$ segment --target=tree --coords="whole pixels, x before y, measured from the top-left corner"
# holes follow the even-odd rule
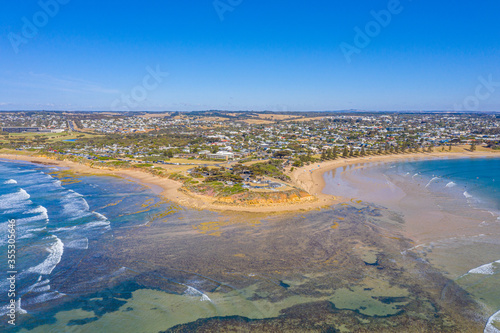
[[[366,156],[366,153],[364,145],[361,149],[361,156]]]
[[[349,151],[347,147],[348,146],[345,146],[343,152],[343,156],[344,158],[348,157],[349,153]]]
[[[291,152],[287,150],[282,150],[275,152],[273,155],[273,157],[282,159],[283,158],[287,156],[290,156],[291,154]]]
[[[330,159],[328,160],[335,158],[333,157],[333,153],[332,149],[328,149],[327,152],[327,159]]]
[[[337,159],[338,155],[337,147],[335,146],[333,149],[332,155],[333,153],[333,159]]]
[[[470,151],[475,151],[476,149],[476,143],[474,142],[472,142],[470,147]]]

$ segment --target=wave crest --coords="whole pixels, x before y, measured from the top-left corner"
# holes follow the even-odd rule
[[[61,260],[64,250],[64,244],[58,237],[54,236],[56,241],[48,248],[49,254],[47,258],[40,264],[36,266],[29,268],[26,272],[37,273],[43,275],[47,275],[51,274],[54,268],[58,265]]]

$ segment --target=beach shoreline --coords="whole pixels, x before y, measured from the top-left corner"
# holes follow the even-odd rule
[[[393,162],[409,160],[413,159],[454,158],[477,157],[475,158],[486,157],[500,157],[500,152],[487,152],[483,151],[475,152],[467,152],[444,152],[422,153],[410,153],[394,155],[382,155],[359,157],[345,159],[341,158],[331,161],[316,163],[310,165],[295,169],[290,175],[293,183],[320,199],[332,196],[323,192],[326,184],[323,175],[327,172],[342,167],[358,164],[361,166],[368,163],[381,162]],[[350,199],[339,194],[338,199],[339,202],[347,201]]]
[[[292,183],[308,192],[314,198],[300,202],[281,203],[261,205],[226,205],[215,203],[217,199],[186,192],[182,190],[182,183],[171,179],[159,177],[139,170],[119,169],[92,167],[72,161],[51,159],[46,157],[28,155],[0,153],[0,159],[29,162],[47,165],[52,165],[69,169],[78,174],[116,176],[139,183],[152,189],[164,198],[177,204],[198,210],[231,211],[257,213],[282,213],[315,210],[351,200],[341,195],[333,195],[322,193],[326,183],[323,177],[325,172],[354,164],[363,164],[377,162],[392,162],[418,158],[424,159],[449,157],[453,158],[499,156],[500,154],[495,152],[437,152],[435,153],[412,153],[404,154],[358,157],[345,159],[341,158],[331,161],[316,163],[293,170],[290,174]]]
[[[138,170],[123,170],[117,169],[113,170],[106,168],[92,167],[75,162],[54,160],[49,158],[17,155],[4,155],[0,154],[0,158],[12,161],[23,161],[42,164],[49,167],[53,166],[66,169],[67,167],[68,172],[75,172],[75,174],[101,176],[115,176],[147,186],[153,190],[157,194],[162,196],[167,199],[185,206],[190,207],[208,210],[216,210],[207,201],[206,206],[202,206],[204,202],[199,203],[204,198],[192,198],[193,201],[189,202],[183,204],[181,200],[183,200],[185,196],[189,198],[191,197],[189,195],[179,190],[182,186],[181,183],[173,180],[152,175],[146,172]],[[498,154],[486,154],[479,152],[480,153],[468,154],[455,154],[451,153],[439,154],[410,154],[394,156],[387,156],[360,158],[343,159],[341,160],[319,163],[320,168],[317,163],[298,170],[298,175],[304,174],[312,178],[313,176],[318,177],[323,181],[325,172],[340,167],[351,165],[350,170],[366,167],[367,169],[371,168],[370,164],[384,163],[388,162],[389,163],[397,161],[407,161],[412,159],[447,158],[478,157],[490,156],[493,157],[500,157]],[[319,214],[314,216],[323,216],[323,218],[319,224],[313,223],[314,219],[303,213],[302,219],[306,216],[304,220],[299,220],[295,223],[289,224],[286,223],[287,217],[282,217],[285,223],[277,223],[275,231],[280,233],[283,227],[291,232],[290,237],[294,236],[294,240],[301,232],[302,226],[312,223],[309,230],[318,235],[324,235],[329,233],[325,230],[335,233],[339,233],[343,228],[341,224],[340,230],[337,226],[333,232],[333,228],[330,226],[334,215],[333,210],[334,209],[315,212],[311,214]],[[393,240],[391,244],[396,245],[401,234],[403,234],[405,238],[411,239],[412,241],[416,240],[409,234],[401,233],[401,230],[396,230],[400,225],[395,225],[396,228],[387,228],[386,221],[379,220],[385,224],[377,224],[377,230],[383,230],[383,235],[379,236],[377,233],[373,233],[364,226],[370,223],[365,223],[363,218],[354,218],[345,222],[345,227],[353,227],[358,224],[361,225],[359,230],[368,230],[366,235],[373,237],[380,241]],[[240,242],[234,242],[234,234],[229,234],[229,233],[221,238],[217,238],[217,242],[222,242],[226,241],[229,244],[237,243],[227,256],[233,258],[233,254],[248,253],[240,249]],[[350,207],[335,207],[335,212],[343,209],[359,214],[360,217],[365,214],[363,211],[359,211]],[[336,198],[334,196],[322,193],[324,187],[318,186],[318,194],[322,194],[328,198],[334,198],[337,200],[343,200],[347,202],[348,198]],[[268,238],[263,238],[261,230],[256,228],[259,232],[254,235],[254,239],[259,242],[263,239],[267,241]],[[285,212],[294,213],[294,210],[289,209],[288,205],[282,205],[279,207],[283,210],[277,212]],[[148,228],[140,228],[140,231],[145,232],[140,237],[136,236],[136,240],[147,235],[151,230]],[[306,182],[310,178],[304,177],[297,180],[303,180],[305,185],[309,185],[314,189],[311,185],[315,185],[317,183]],[[147,257],[147,253],[153,253],[152,247],[143,251],[143,257]],[[266,214],[261,207],[250,207],[255,209],[254,213],[259,212]],[[415,249],[406,249],[410,252],[417,252],[419,244],[415,244]],[[272,212],[277,211],[275,207],[266,207],[270,210],[268,215],[272,214]],[[399,259],[399,254],[400,248],[394,247],[395,252],[394,253]],[[120,263],[119,267],[130,267],[128,262]],[[245,207],[241,207],[240,213],[247,212],[249,211]],[[214,239],[215,234],[213,234],[208,237],[203,237],[203,239]],[[241,214],[232,215],[229,219],[232,221],[237,219],[232,216],[240,216]],[[186,227],[194,234],[199,231],[191,230],[190,224]],[[363,268],[374,268],[361,262]],[[300,219],[300,214],[295,210],[296,219]],[[273,237],[273,241],[269,241],[270,245],[275,246],[275,241]],[[151,243],[161,238],[151,238]],[[158,260],[164,260],[165,257],[159,255]],[[128,244],[134,244],[134,246],[138,244],[135,240]],[[294,245],[293,241],[289,245],[291,250]],[[354,235],[345,233],[346,236],[352,237]],[[161,241],[165,243],[167,238],[162,238]],[[214,241],[213,243],[206,243],[209,244],[221,244]],[[332,242],[329,246],[333,246],[336,242]],[[352,258],[356,256],[352,254],[348,257]],[[117,242],[124,242],[122,238]],[[298,253],[300,253],[301,249],[297,248]],[[236,257],[236,260],[240,260],[241,257]],[[241,237],[241,239],[245,239],[246,235]],[[284,251],[288,253],[292,253],[292,251]],[[154,235],[156,233],[152,232],[150,235]],[[210,247],[199,247],[203,249]],[[205,214],[202,212],[197,212],[200,214]],[[152,231],[159,231],[159,229],[156,229]],[[134,229],[134,233],[139,232]],[[173,233],[170,229],[168,233]],[[435,266],[435,261],[431,263]],[[194,205],[199,205],[198,207],[194,207]],[[242,233],[248,229],[242,230]],[[345,248],[350,248],[349,246],[345,246]],[[228,211],[232,209],[224,209]],[[186,231],[182,228],[182,232]],[[406,256],[402,252],[403,257]],[[318,170],[313,170],[314,167]],[[304,169],[307,171],[300,171]],[[433,226],[430,223],[429,226]],[[161,237],[165,237],[163,234]],[[191,257],[188,254],[187,257]],[[363,286],[368,288],[369,286]],[[486,318],[484,320],[486,323]]]
[[[199,210],[224,211],[229,211],[255,213],[283,213],[305,211],[324,208],[334,204],[340,202],[339,198],[333,196],[329,196],[320,200],[314,198],[300,202],[281,203],[262,205],[227,205],[214,203],[218,199],[186,192],[181,189],[183,184],[175,180],[155,176],[149,173],[138,170],[102,168],[98,167],[92,167],[72,161],[51,159],[46,157],[12,154],[4,154],[0,153],[0,159],[28,162],[46,165],[51,165],[69,169],[77,174],[111,176],[115,176],[138,183],[151,189],[166,200],[171,201],[179,205]]]

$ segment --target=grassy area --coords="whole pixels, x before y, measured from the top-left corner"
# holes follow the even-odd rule
[[[0,153],[3,154],[7,154],[24,155],[29,156],[34,154],[34,152],[30,151],[19,151],[12,149],[4,148],[0,148]]]
[[[192,159],[174,158],[170,158],[168,161],[168,163],[186,163],[203,165],[204,164],[217,164],[225,162],[226,161],[216,161],[210,160]]]
[[[19,141],[34,142],[40,139],[40,142],[49,143],[58,142],[66,140],[75,140],[86,138],[93,138],[98,137],[103,135],[98,135],[85,133],[73,132],[69,133],[67,132],[59,133],[28,132],[24,133],[11,133],[7,136],[8,135],[0,135],[0,143],[8,143],[14,141]]]
[[[223,182],[216,181],[210,182],[200,184],[192,183],[191,184],[187,183],[185,184],[187,189],[191,192],[198,194],[216,197],[223,197],[230,196],[244,192],[248,192],[248,189],[244,189],[241,184],[239,184],[232,186],[225,186]]]

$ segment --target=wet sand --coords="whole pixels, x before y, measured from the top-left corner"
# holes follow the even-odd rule
[[[394,213],[393,220],[401,223],[396,226],[388,226],[389,230],[399,230],[402,236],[413,241],[407,249],[403,250],[402,254],[412,253],[427,261],[461,286],[486,308],[490,314],[497,312],[500,306],[500,275],[494,273],[500,257],[500,227],[498,216],[492,213],[486,208],[470,205],[462,193],[463,189],[453,194],[443,190],[449,179],[442,182],[435,177],[436,187],[432,189],[428,188],[430,176],[420,180],[418,175],[386,172],[399,166],[393,161],[380,161],[342,167],[325,173],[325,192],[336,194],[340,192],[347,193],[353,202],[372,202],[387,208]],[[482,266],[491,266],[489,273],[467,274],[472,270]]]
[[[393,155],[370,156],[345,159],[341,158],[331,161],[316,163],[296,169],[290,175],[292,182],[303,188],[311,194],[316,196],[320,199],[328,200],[332,194],[325,194],[323,190],[325,186],[324,173],[340,167],[347,167],[353,165],[360,167],[368,163],[383,162],[392,162],[419,159],[442,158],[478,157],[493,156],[500,156],[500,152],[465,152],[445,152],[423,153],[412,153]],[[347,201],[342,192],[336,194],[341,201]]]
[[[358,164],[354,164],[324,173],[324,180],[325,185],[324,192],[330,194],[346,193],[349,200],[361,200],[380,204],[400,214],[405,221],[404,235],[418,243],[431,242],[439,239],[457,237],[473,236],[478,234],[478,224],[484,221],[494,220],[490,213],[484,210],[477,209],[473,210],[468,206],[460,206],[451,198],[428,191],[423,184],[419,184],[408,182],[412,176],[408,174],[408,179],[392,179],[379,172],[378,168],[387,166],[396,160],[385,160],[381,161],[371,161]],[[423,157],[413,157],[404,161],[420,161]],[[464,156],[451,156],[447,155],[439,158],[459,158]],[[481,231],[488,233],[487,225]]]

